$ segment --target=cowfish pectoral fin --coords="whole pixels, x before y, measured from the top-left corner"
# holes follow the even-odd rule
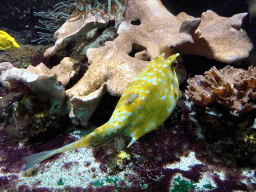
[[[56,150],[52,150],[50,151],[45,151],[35,154],[25,157],[23,159],[25,163],[24,168],[23,166],[23,171],[25,171],[31,168],[37,164],[38,163],[50,157],[55,154],[56,154]]]
[[[128,97],[127,95],[127,99],[124,104],[125,105],[131,103],[139,97],[141,95],[138,93],[129,93]]]
[[[137,129],[136,129],[132,131],[127,134],[127,136],[131,137],[132,139],[128,145],[127,148],[128,148],[141,137],[141,136],[138,131]]]
[[[138,139],[132,138],[131,142],[128,144],[127,148],[128,148]]]

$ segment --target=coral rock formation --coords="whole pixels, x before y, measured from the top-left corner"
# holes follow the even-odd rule
[[[17,86],[17,83],[21,82],[31,89],[31,90],[36,96],[40,101],[50,101],[51,105],[50,113],[67,113],[66,109],[60,109],[65,106],[66,99],[67,97],[64,91],[63,85],[67,85],[70,79],[76,75],[76,71],[74,68],[74,64],[71,60],[67,57],[62,60],[60,64],[52,68],[51,70],[42,63],[35,67],[30,65],[27,69],[23,69],[17,68],[8,62],[0,63],[0,69],[2,73],[0,77],[0,82],[6,87],[13,89]],[[2,97],[1,100],[5,100]],[[62,85],[59,84],[60,81]]]
[[[183,21],[179,20],[173,15],[162,5],[160,1],[137,1],[133,0],[128,2],[126,9],[125,18],[126,20],[122,22],[118,30],[119,35],[114,41],[106,42],[104,46],[97,48],[88,49],[87,55],[90,66],[88,70],[75,86],[74,86],[65,92],[71,97],[85,97],[95,91],[96,91],[105,83],[108,91],[111,95],[120,96],[127,85],[131,81],[147,66],[149,60],[164,52],[168,52],[167,56],[173,53],[169,48],[184,43],[193,43],[192,35],[190,33],[195,26],[199,24],[200,19],[193,19],[189,22],[185,22],[183,31],[179,32],[179,28]],[[77,119],[80,119],[84,115],[80,112],[80,118],[78,115]],[[139,25],[136,24],[136,20],[139,20]],[[135,52],[133,56],[132,52]]]
[[[193,78],[188,79],[188,85],[186,93],[190,100],[194,102],[197,106],[206,106],[216,102],[220,104],[228,109],[232,115],[237,116],[245,112],[250,111],[256,108],[256,106],[252,100],[256,100],[256,93],[255,95],[256,87],[256,68],[250,67],[249,66],[248,70],[234,68],[229,65],[219,71],[214,65],[209,71],[205,72],[205,76],[197,75]]]
[[[76,40],[80,36],[88,34],[95,29],[97,29],[103,27],[107,22],[103,19],[102,15],[98,17],[97,22],[95,22],[96,20],[95,16],[90,13],[86,16],[86,19],[80,15],[74,18],[67,20],[61,27],[61,28],[56,31],[54,35],[56,41],[54,46],[47,49],[44,54],[44,57],[49,57],[53,56],[58,52],[63,49],[71,42]]]
[[[227,63],[232,63],[246,58],[249,56],[249,52],[253,47],[252,43],[245,31],[241,28],[242,24],[242,21],[247,14],[248,13],[242,13],[234,15],[228,18],[226,17],[222,17],[210,10],[206,12],[202,13],[200,26],[198,26],[193,35],[194,44],[187,45],[183,45],[175,48],[179,53],[186,54],[199,55],[204,56],[208,58]],[[180,13],[177,17],[179,17]]]
[[[208,11],[202,15],[202,19],[189,16],[184,13],[180,13],[177,17],[172,14],[162,5],[160,0],[147,1],[130,0],[126,6],[125,19],[120,25],[118,29],[119,36],[113,41],[105,43],[105,46],[88,49],[86,55],[90,64],[90,68],[75,86],[65,92],[72,98],[74,96],[82,98],[97,90],[105,83],[108,91],[111,95],[121,95],[127,84],[143,70],[147,64],[149,60],[164,52],[168,55],[172,54],[178,51],[182,54],[195,54],[225,62],[234,62],[247,57],[252,47],[252,45],[244,30],[240,29],[242,20],[246,14],[238,14],[230,18],[221,17],[211,11]],[[220,42],[224,42],[229,41],[225,44],[220,46]]]

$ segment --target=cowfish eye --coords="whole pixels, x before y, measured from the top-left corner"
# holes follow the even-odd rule
[[[178,63],[179,62],[175,61],[172,63],[172,67],[175,68],[177,67]]]

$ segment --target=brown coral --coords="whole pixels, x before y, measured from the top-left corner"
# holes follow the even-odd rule
[[[255,95],[256,87],[256,68],[250,67],[249,66],[248,70],[234,68],[229,65],[219,71],[214,65],[209,71],[205,72],[205,76],[199,75],[194,76],[196,77],[188,79],[188,89],[186,92],[187,96],[198,106],[206,106],[215,102],[219,103],[230,111],[230,113],[236,116],[245,112],[253,110],[256,106],[252,100],[256,100],[256,93]]]
[[[242,28],[242,20],[246,17],[247,13],[242,13],[234,15],[231,17],[222,17],[210,10],[202,13],[200,25],[196,29],[193,35],[194,44],[184,44],[179,46],[174,49],[182,54],[200,55],[212,59],[226,63],[233,63],[239,61],[248,57],[250,51],[253,47],[252,43],[246,33]],[[181,13],[176,17],[187,18],[194,18],[190,16],[185,16],[185,13]]]

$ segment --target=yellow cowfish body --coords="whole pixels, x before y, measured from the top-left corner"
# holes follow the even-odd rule
[[[1,30],[0,31],[0,49],[3,50],[10,51],[16,49],[20,47],[17,43],[13,37],[12,37],[7,33]]]
[[[32,166],[53,155],[58,153],[74,149],[90,146],[97,146],[105,143],[109,140],[117,136],[127,136],[132,138],[132,139],[128,146],[129,147],[143,135],[155,129],[165,121],[169,117],[176,105],[179,93],[179,84],[175,70],[177,63],[176,58],[179,54],[172,55],[165,60],[164,57],[164,53],[152,60],[144,70],[132,81],[128,85],[122,95],[109,121],[103,125],[97,128],[91,133],[79,140],[55,150],[41,152],[24,158],[25,164],[24,171],[32,167]]]

